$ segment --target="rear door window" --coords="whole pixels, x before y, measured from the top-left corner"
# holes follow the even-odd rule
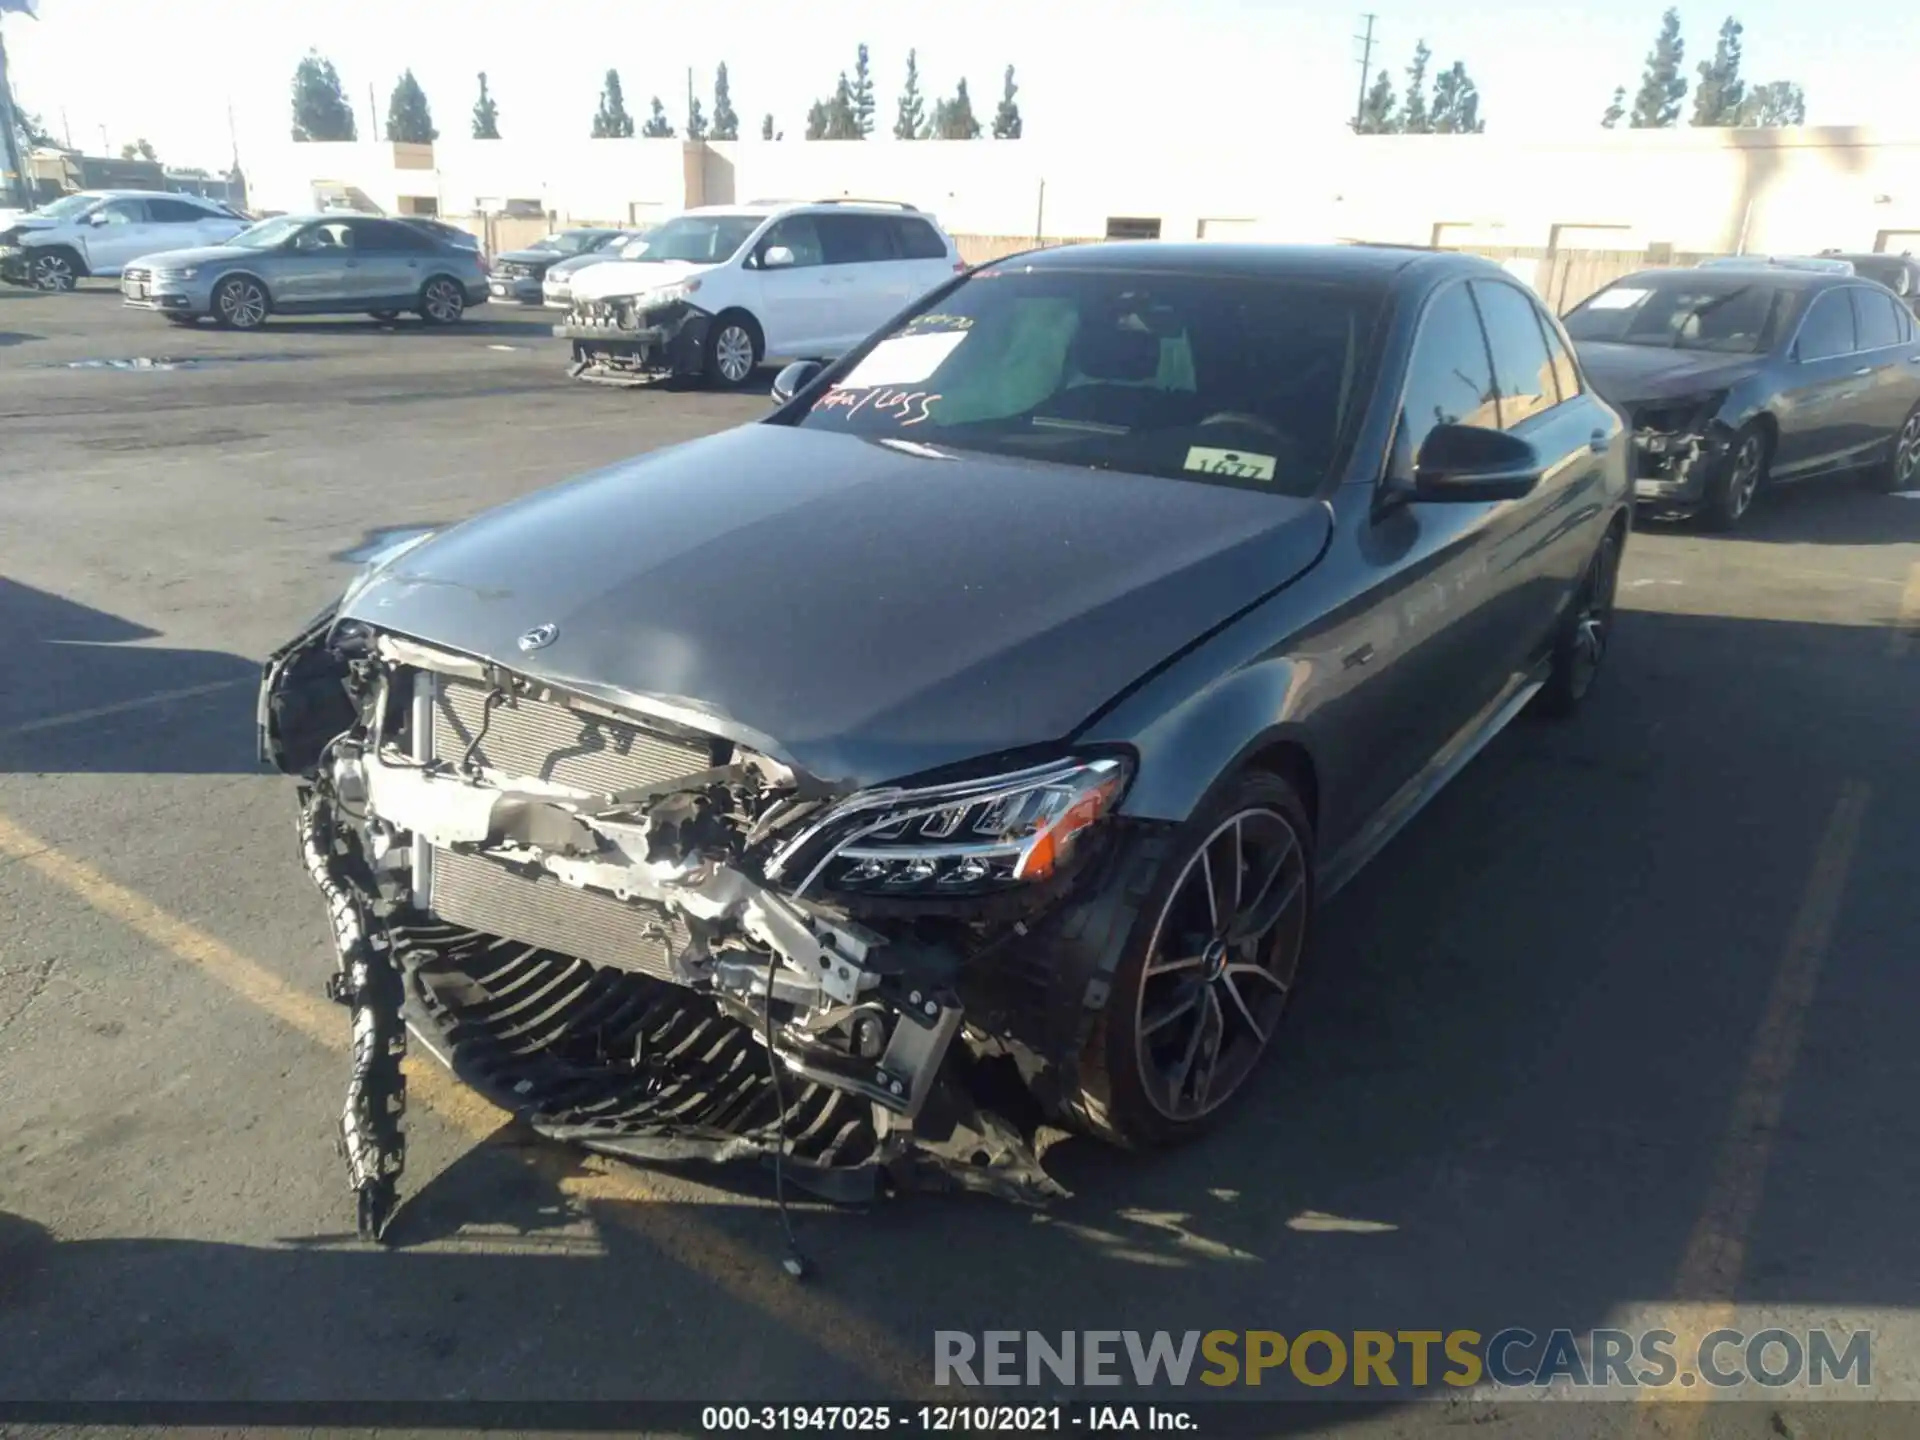
[[[893,231],[899,255],[903,258],[915,260],[938,260],[947,258],[947,250],[942,238],[926,220],[910,216],[900,216],[887,221]]]
[[[825,214],[814,217],[827,265],[883,263],[901,258],[894,249],[893,230],[887,217],[852,214]]]
[[[1850,290],[1858,336],[1858,349],[1866,351],[1888,348],[1901,343],[1902,329],[1898,312],[1898,302],[1888,295],[1861,287],[1855,287]]]
[[[207,211],[188,202],[156,198],[147,202],[152,222],[166,224],[193,224],[212,217]]]

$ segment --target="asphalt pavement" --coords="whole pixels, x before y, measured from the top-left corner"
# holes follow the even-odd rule
[[[801,1206],[795,1223],[818,1274],[792,1282],[767,1188],[600,1163],[529,1137],[427,1065],[415,1066],[406,1204],[387,1252],[359,1245],[332,1131],[345,1086],[346,1016],[320,995],[329,957],[322,907],[295,858],[290,785],[256,771],[251,720],[258,663],[345,583],[349,553],[380,529],[453,520],[576,473],[755,418],[768,399],[672,387],[631,393],[571,383],[542,313],[487,306],[458,327],[301,320],[247,336],[173,329],[96,286],[66,297],[0,292],[0,1411],[25,1400],[839,1398],[926,1392],[936,1330],[1334,1330],[1823,1326],[1873,1329],[1875,1393],[1920,1398],[1920,1117],[1920,966],[1920,502],[1839,485],[1768,502],[1737,539],[1643,526],[1629,544],[1614,652],[1590,707],[1572,724],[1514,726],[1323,913],[1300,1000],[1255,1091],[1216,1135],[1173,1154],[1142,1159],[1062,1138],[1048,1160],[1075,1197],[1039,1213],[980,1198],[905,1197],[866,1211]],[[1805,1409],[1795,1396],[1756,1409],[1686,1406],[1659,1434],[1875,1434],[1871,1406]],[[1286,1428],[1427,1435],[1463,1417],[1400,1391]],[[1564,1406],[1552,1434],[1625,1433],[1643,1410]]]

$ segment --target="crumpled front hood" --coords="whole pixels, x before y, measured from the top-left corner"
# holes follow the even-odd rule
[[[342,615],[587,693],[645,698],[776,756],[835,786],[866,785],[1017,747],[1065,739],[1128,684],[1314,564],[1332,531],[1324,504],[1197,483],[978,456],[927,458],[858,438],[756,423],[641,457],[489,511],[406,552],[351,598]],[[549,644],[523,652],[518,640],[541,627],[555,627]]]
[[[616,259],[615,255],[598,251],[594,251],[562,258],[548,268],[546,277],[555,279],[571,277],[580,270],[599,264],[613,263]]]
[[[611,260],[604,264],[592,266],[574,278],[572,285],[574,297],[583,301],[633,296],[703,274],[718,267],[679,261],[651,261],[643,260]]]
[[[1604,399],[1617,406],[1653,401],[1678,400],[1729,388],[1755,374],[1764,364],[1763,358],[1679,350],[1664,347],[1588,342],[1575,345],[1583,370]]]

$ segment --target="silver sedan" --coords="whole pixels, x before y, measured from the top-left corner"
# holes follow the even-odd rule
[[[458,322],[467,307],[487,300],[487,278],[478,252],[442,242],[420,228],[386,218],[336,213],[273,217],[219,245],[146,255],[124,267],[122,295],[127,306],[159,312],[176,324],[190,325],[207,316],[228,329],[257,329],[270,315],[363,313],[386,320],[411,311],[432,325]]]

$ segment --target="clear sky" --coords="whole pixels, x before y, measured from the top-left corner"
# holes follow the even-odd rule
[[[224,0],[42,0],[39,20],[13,15],[3,21],[17,99],[89,152],[146,137],[168,163],[218,168],[229,160],[228,107],[232,106],[243,164],[250,137],[287,137],[291,71],[309,46],[333,59],[367,136],[368,88],[375,88],[383,131],[388,94],[401,69],[412,66],[443,134],[467,134],[479,70],[488,72],[504,136],[534,139],[585,137],[604,69],[617,65],[635,117],[658,92],[677,127],[684,121],[687,66],[709,113],[714,66],[727,62],[743,134],[756,134],[764,112],[797,139],[810,100],[827,95],[863,40],[871,48],[881,131],[890,127],[908,47],[917,48],[924,90],[946,95],[964,75],[984,124],[998,99],[1005,65],[1015,65],[1028,136],[1123,137],[1130,132],[1231,132],[1301,139],[1339,125],[1355,108],[1362,10],[1377,11],[1375,64],[1400,76],[1418,39],[1428,41],[1436,70],[1460,58],[1479,87],[1489,130],[1583,129],[1596,125],[1616,84],[1633,89],[1659,24],[1659,1],[1570,9],[1481,0],[1353,0],[1351,8],[1292,0],[898,0],[885,6],[840,0],[742,0],[658,5],[647,0],[261,0],[243,6]],[[1740,0],[1748,80],[1792,79],[1806,88],[1809,123],[1913,128],[1920,8],[1906,0]],[[1681,7],[1688,69],[1710,53],[1726,4]]]

